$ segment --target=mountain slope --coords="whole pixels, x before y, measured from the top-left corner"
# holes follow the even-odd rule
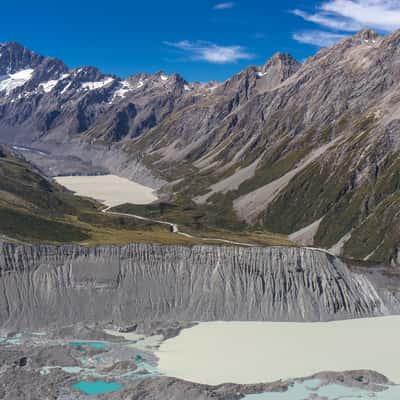
[[[165,243],[187,243],[172,236],[168,230],[159,225],[133,219],[106,215],[100,212],[101,205],[91,200],[75,196],[57,184],[43,176],[40,171],[30,164],[19,154],[4,146],[0,146],[0,234],[14,239],[33,242],[58,243],[72,242],[85,243],[127,243],[131,241],[151,241]]]
[[[399,91],[400,31],[382,38],[368,29],[321,51],[301,65],[288,55],[277,54],[260,67],[250,67],[223,83],[190,84],[178,75],[137,75],[125,80],[103,74],[91,67],[68,70],[61,61],[38,56],[16,44],[5,44],[1,46],[0,67],[8,77],[0,82],[0,87],[7,87],[0,94],[0,141],[41,150],[27,152],[26,157],[41,166],[47,174],[111,171],[157,188],[171,201],[179,205],[212,209],[223,229],[228,220],[231,228],[265,230],[308,237],[304,243],[323,247],[352,258],[400,265],[399,197],[400,175],[400,103]]]

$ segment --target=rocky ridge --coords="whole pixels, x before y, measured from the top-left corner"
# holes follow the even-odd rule
[[[15,43],[2,44],[0,51],[0,68],[2,76],[0,83],[0,141],[38,149],[42,152],[27,152],[26,156],[48,174],[113,172],[157,188],[165,187],[172,200],[203,205],[257,228],[295,236],[297,232],[306,232],[306,243],[329,249],[350,258],[398,266],[400,262],[399,200],[400,178],[399,155],[400,151],[398,77],[400,31],[383,37],[370,30],[365,30],[318,53],[301,65],[288,55],[277,54],[260,67],[250,67],[223,83],[196,84],[188,82],[178,75],[154,74],[139,74],[124,80],[88,67],[69,70],[61,61],[40,56]]]

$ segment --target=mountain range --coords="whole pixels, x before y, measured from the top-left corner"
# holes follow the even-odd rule
[[[400,30],[386,37],[369,30],[364,30],[320,52],[301,64],[287,54],[278,53],[261,66],[251,66],[224,82],[190,83],[177,74],[138,74],[125,79],[103,73],[93,66],[70,69],[60,60],[39,55],[15,42],[0,44],[0,142],[12,146],[45,175],[114,173],[158,189],[163,202],[180,207],[183,213],[199,214],[195,223],[238,231],[265,231],[288,235],[291,240],[303,245],[320,247],[349,258],[374,263],[400,264]],[[150,211],[144,206],[141,211],[144,215]]]

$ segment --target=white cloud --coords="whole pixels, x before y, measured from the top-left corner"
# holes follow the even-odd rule
[[[362,29],[362,25],[355,21],[344,19],[341,20],[333,18],[326,14],[322,13],[310,14],[300,10],[295,9],[297,10],[293,10],[293,14],[297,15],[307,21],[329,28],[342,31],[348,31],[353,32]]]
[[[294,10],[294,13],[306,20],[328,28],[343,31],[355,31],[364,28],[372,28],[384,32],[389,32],[394,30],[400,28],[400,0],[325,0],[321,5],[317,7],[315,12],[312,15],[301,10]]]
[[[173,42],[165,42],[166,45],[176,48],[186,53],[191,59],[205,61],[212,63],[221,64],[232,63],[241,60],[253,58],[253,55],[248,52],[244,47],[236,45],[232,46],[221,46],[211,42],[198,41],[194,42],[187,41]]]
[[[320,47],[328,47],[343,39],[346,35],[341,34],[315,30],[306,31],[294,34],[293,37],[296,40],[302,43],[314,45]]]
[[[231,9],[235,7],[235,3],[233,2],[225,2],[221,3],[218,3],[213,6],[213,9],[216,10],[224,10]]]

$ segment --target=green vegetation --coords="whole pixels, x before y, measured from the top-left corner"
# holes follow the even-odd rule
[[[365,197],[368,201],[368,216],[359,223],[355,228],[352,233],[351,239],[346,243],[344,250],[347,255],[354,258],[362,258],[369,257],[369,260],[377,262],[385,261],[388,262],[395,256],[396,248],[400,248],[400,159],[394,155],[390,155],[380,167],[380,172],[375,185],[368,188],[368,193]]]
[[[247,229],[245,224],[237,221],[236,216],[230,216],[228,212],[209,206],[198,206],[193,203],[187,206],[178,204],[160,203],[159,204],[141,205],[125,204],[113,208],[112,211],[143,216],[147,218],[177,223],[182,231],[198,237],[217,238],[222,238],[228,240],[245,243],[269,246],[281,245],[290,246],[294,245],[286,236],[272,233],[261,230]],[[217,242],[209,242],[214,244]]]
[[[345,194],[336,201],[328,211],[320,227],[315,239],[319,246],[331,247],[356,226],[363,217],[363,205],[366,200],[367,192],[368,188],[361,188],[353,192],[349,192]]]
[[[0,232],[10,237],[22,240],[28,239],[35,241],[68,242],[78,242],[89,239],[88,233],[84,230],[70,224],[54,221],[8,208],[0,208]]]
[[[340,183],[335,180],[330,182],[328,167],[323,167],[315,163],[313,163],[293,178],[286,189],[268,209],[262,216],[261,223],[271,231],[289,234],[311,223],[325,215],[329,208],[334,204],[335,200],[342,189]]]
[[[304,227],[323,217],[314,241],[317,246],[328,248],[335,244],[347,233],[352,232],[350,240],[344,245],[344,255],[350,258],[362,260],[367,257],[372,262],[390,262],[400,246],[400,160],[397,154],[388,155],[378,166],[377,160],[381,158],[374,146],[367,146],[375,121],[374,115],[366,115],[355,121],[352,126],[355,132],[348,140],[336,146],[334,151],[327,155],[323,161],[313,163],[293,178],[285,190],[262,215],[262,225],[271,231],[288,234]],[[362,185],[357,184],[357,178],[361,171],[369,171],[369,175]],[[345,126],[349,126],[348,118],[341,122]],[[330,135],[331,127],[323,134]],[[360,157],[360,148],[366,149]]]
[[[224,229],[234,231],[244,230],[247,226],[243,223],[239,222],[235,216],[230,216],[228,210],[224,210],[207,206],[199,206],[192,202],[186,204],[182,201],[173,204],[165,203],[142,205],[127,204],[115,207],[112,211],[138,215],[153,219],[165,221],[171,221],[185,227],[187,231],[197,233],[212,230]]]
[[[90,212],[82,210],[77,216],[79,222],[91,225],[92,227],[113,229],[118,230],[146,230],[150,231],[155,230],[160,230],[162,227],[157,224],[136,219],[122,216],[109,215],[107,214],[97,212]]]
[[[383,201],[373,212],[370,216],[366,219],[357,227],[353,230],[351,239],[345,245],[345,254],[358,259],[362,259],[368,256],[370,261],[380,262],[384,261],[389,262],[393,255],[394,257],[396,247],[400,245],[400,192]]]
[[[309,151],[307,148],[301,148],[291,152],[282,158],[279,158],[280,155],[274,154],[257,170],[254,176],[241,184],[237,193],[237,197],[255,190],[281,177],[293,169],[299,161],[305,158]]]

